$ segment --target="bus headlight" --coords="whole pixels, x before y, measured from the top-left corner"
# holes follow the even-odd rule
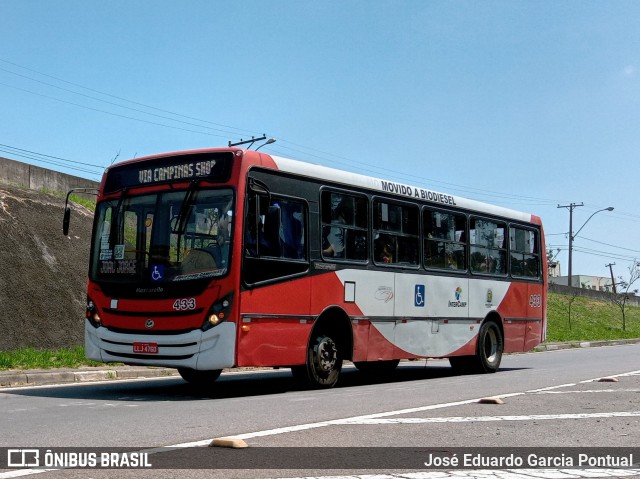
[[[92,298],[87,298],[86,310],[85,315],[86,319],[96,328],[101,326],[101,319],[99,313],[95,304],[91,299]]]
[[[231,305],[231,295],[222,299],[213,304],[209,311],[201,328],[204,332],[212,328],[225,321],[228,317],[230,311]]]

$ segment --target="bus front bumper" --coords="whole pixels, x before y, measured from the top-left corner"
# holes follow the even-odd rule
[[[118,362],[129,364],[179,368],[188,368],[196,370],[215,370],[234,366],[236,331],[236,324],[226,322],[206,331],[196,330],[187,333],[172,335],[127,334],[113,332],[104,327],[95,327],[85,319],[85,354],[88,359],[105,363]]]

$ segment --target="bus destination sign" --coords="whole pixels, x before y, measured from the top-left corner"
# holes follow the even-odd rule
[[[210,175],[216,164],[216,159],[199,162],[179,164],[177,165],[162,166],[151,169],[139,169],[139,180],[141,184],[146,183],[153,183],[185,179],[191,179],[195,177],[205,177]]]
[[[173,182],[203,179],[210,181],[225,181],[229,179],[233,158],[233,153],[217,153],[182,155],[174,157],[165,157],[114,167],[108,171],[104,189],[107,194],[126,188]]]

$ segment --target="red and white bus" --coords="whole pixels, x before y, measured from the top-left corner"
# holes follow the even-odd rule
[[[107,168],[99,188],[91,248],[85,328],[86,357],[97,361],[175,367],[188,382],[213,382],[224,367],[287,367],[316,387],[335,386],[344,361],[352,361],[360,370],[389,371],[402,359],[446,358],[461,371],[496,372],[503,353],[528,351],[544,340],[546,325],[547,266],[542,225],[539,217],[426,189],[238,148],[219,148],[170,153],[127,161]]]

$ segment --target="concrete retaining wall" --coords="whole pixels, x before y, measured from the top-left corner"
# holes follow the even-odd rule
[[[50,170],[36,166],[0,157],[0,182],[7,183],[26,188],[41,191],[41,190],[66,194],[71,188],[97,188],[100,184],[94,181]],[[95,196],[90,195],[86,195],[86,198],[95,199]]]
[[[568,287],[568,286],[553,284],[549,284],[549,291],[560,294],[571,295],[607,301],[611,301],[612,293],[597,291],[584,288]],[[640,297],[630,294],[629,295],[626,305],[636,306],[640,306]]]

